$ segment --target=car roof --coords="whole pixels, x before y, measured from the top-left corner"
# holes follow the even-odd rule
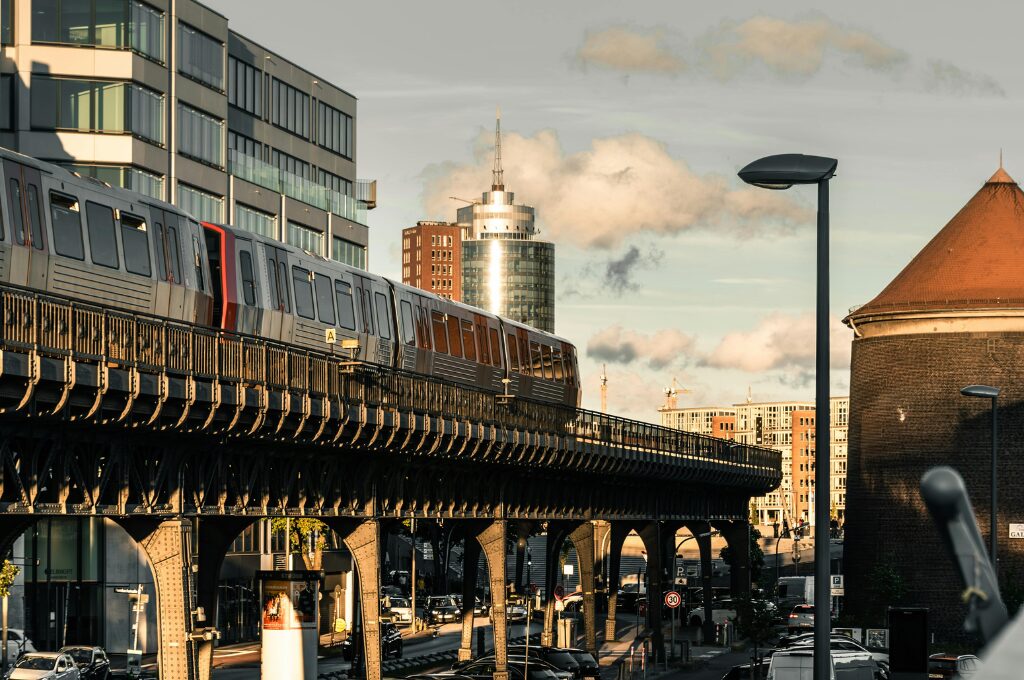
[[[59,652],[43,651],[41,652],[33,652],[25,654],[23,658],[25,657],[44,658],[48,658],[55,659],[65,655],[65,652]]]

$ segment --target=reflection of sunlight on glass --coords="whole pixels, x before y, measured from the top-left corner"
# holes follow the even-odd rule
[[[490,250],[488,278],[489,301],[489,311],[496,313],[501,313],[502,309],[502,247],[500,241],[496,239],[491,239],[489,248]]]

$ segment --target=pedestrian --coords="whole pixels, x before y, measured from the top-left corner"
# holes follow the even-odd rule
[[[774,520],[772,525],[773,527],[773,537],[777,539],[779,536],[779,524],[777,519],[775,520]]]
[[[787,536],[790,535],[790,527],[788,522],[788,518],[784,518],[783,521],[783,536]]]

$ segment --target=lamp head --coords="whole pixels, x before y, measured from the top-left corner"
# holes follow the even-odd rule
[[[984,385],[970,385],[960,389],[961,396],[993,399],[999,396],[1001,388]]]
[[[779,190],[787,189],[796,184],[814,184],[829,180],[834,174],[838,163],[836,159],[824,157],[799,154],[782,154],[761,158],[745,166],[738,174],[743,181],[749,184],[763,188]]]

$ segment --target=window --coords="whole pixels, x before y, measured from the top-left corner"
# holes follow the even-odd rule
[[[552,359],[553,379],[557,382],[564,382],[564,375],[561,351],[557,348],[552,349]]]
[[[179,73],[198,81],[219,91],[224,91],[223,61],[224,51],[223,43],[205,34],[190,26],[178,21]]]
[[[152,274],[146,225],[143,219],[135,216],[121,213],[121,230],[125,264],[127,271],[148,277]]]
[[[344,178],[329,172],[322,169],[318,169],[318,183],[340,194],[352,196],[352,182]]]
[[[158,10],[135,0],[128,2],[124,0],[38,0],[32,3],[32,42],[94,46],[119,49],[132,49],[158,61],[163,61],[163,14]],[[3,0],[0,13],[10,18],[9,0]]]
[[[363,246],[339,237],[335,236],[332,239],[332,249],[331,256],[333,260],[361,269],[366,269],[366,248]]]
[[[12,75],[6,74],[0,74],[0,130],[12,130],[14,125],[14,79]],[[2,18],[7,19],[7,15],[5,13]],[[7,0],[0,0],[1,3]]]
[[[449,353],[453,356],[457,356],[462,357],[462,340],[459,336],[459,316],[449,316],[447,319],[447,332],[449,332]]]
[[[470,321],[460,320],[462,342],[465,354],[465,358],[472,361],[476,361],[477,357],[476,348],[474,338],[474,329],[473,325]]]
[[[345,157],[351,157],[352,137],[352,117],[322,102],[318,102],[317,143],[321,146]]]
[[[276,216],[241,204],[236,204],[234,226],[247,231],[271,238],[275,238],[277,230],[277,220]]]
[[[419,346],[425,349],[432,349],[430,327],[427,318],[427,310],[423,307],[417,307],[416,314],[416,331]]]
[[[142,3],[132,1],[130,5],[130,14],[129,39],[131,48],[163,64],[164,59],[163,46],[163,13],[156,9]]]
[[[178,109],[178,151],[184,155],[204,163],[218,167],[223,167],[223,150],[222,146],[223,132],[223,121],[180,103]]]
[[[243,297],[244,301],[247,306],[255,306],[257,293],[252,256],[248,250],[240,250],[239,254],[240,272],[242,284]]]
[[[529,342],[530,348],[530,353],[532,360],[532,375],[537,378],[541,378],[543,374],[543,363],[540,346],[537,342]]]
[[[391,338],[390,334],[392,326],[388,297],[378,291],[375,295],[379,334],[381,338],[386,340]]]
[[[118,268],[119,264],[113,210],[106,206],[91,202],[86,202],[86,214],[91,258],[93,263],[112,268]]]
[[[502,363],[501,359],[500,342],[500,337],[496,328],[489,328],[489,335],[492,366],[500,367]]]
[[[400,305],[401,311],[402,335],[402,339],[405,344],[410,346],[415,345],[415,332],[412,307],[409,301],[403,300]]]
[[[171,219],[166,226],[166,253],[167,259],[170,264],[170,272],[173,282],[182,283],[183,279],[181,273],[180,252],[177,227],[170,222],[175,218]]]
[[[291,311],[289,290],[287,284],[287,271],[285,262],[282,260],[278,262],[278,278],[281,291],[281,300],[284,313],[290,313]]]
[[[448,353],[448,345],[446,335],[446,331],[444,315],[437,311],[431,311],[431,324],[435,349],[437,352]]]
[[[228,103],[258,117],[262,117],[263,93],[262,94],[263,74],[259,69],[234,57],[229,56],[228,69]]]
[[[43,231],[42,219],[40,209],[40,198],[35,184],[27,184],[27,193],[32,245],[36,250],[43,250],[45,245]],[[79,221],[77,217],[78,207],[75,201],[74,208],[76,215],[76,223]],[[78,237],[80,244],[81,242],[80,225]]]
[[[304,250],[318,254],[322,253],[322,245],[323,237],[320,232],[300,224],[288,220],[288,243]]]
[[[518,348],[515,335],[511,334],[506,334],[506,343],[508,348],[509,360],[509,370],[511,371],[520,372]]]
[[[274,149],[272,152],[272,163],[276,166],[283,172],[287,172],[308,180],[310,177],[310,166],[307,162],[283,152]]]
[[[342,327],[351,330],[355,330],[354,306],[353,302],[351,285],[343,281],[335,281],[335,293],[338,311],[338,324]]]
[[[310,271],[294,266],[292,268],[292,278],[296,308],[296,312],[301,316],[310,320],[315,319],[312,287],[310,281]]]
[[[25,233],[22,212],[19,208],[21,204],[21,194],[20,183],[18,179],[12,178],[9,180],[10,192],[10,198],[12,207],[13,231],[14,238],[19,245],[24,245],[25,241]]]
[[[371,291],[367,289],[363,289],[361,293],[362,301],[362,315],[364,332],[372,334],[374,333],[374,329],[371,298]]]
[[[51,210],[51,217],[54,240],[54,247],[57,254],[84,261],[84,252],[79,205],[76,198],[51,192],[50,196]],[[33,186],[29,184],[29,192],[32,193]],[[36,236],[33,232],[33,243]]]
[[[131,133],[149,141],[163,143],[163,95],[130,83],[51,78],[36,74],[32,78],[30,113],[30,124],[33,129],[88,131],[111,133]]]
[[[476,340],[478,344],[478,355],[480,363],[486,365],[491,363],[490,353],[488,343],[487,329],[486,325],[478,325],[476,328]]]
[[[250,137],[228,130],[228,148],[250,157],[258,159],[262,159],[262,144]]]
[[[12,44],[13,40],[13,0],[0,0],[0,45],[7,44]]]
[[[273,96],[271,122],[276,125],[305,139],[309,139],[310,99],[308,95],[289,85],[273,77],[272,82],[272,92]]]
[[[202,221],[217,223],[223,222],[223,198],[179,182],[178,187],[178,207]]]
[[[316,303],[320,322],[330,325],[335,325],[335,316],[334,301],[332,295],[331,280],[329,276],[323,275],[317,275],[314,280],[316,296]]]

